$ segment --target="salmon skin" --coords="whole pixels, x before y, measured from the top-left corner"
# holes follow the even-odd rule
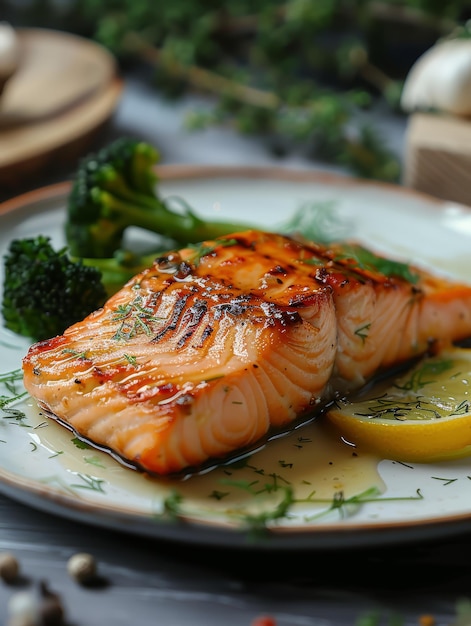
[[[337,396],[358,388],[377,373],[426,352],[434,344],[459,340],[471,336],[471,286],[455,283],[420,269],[391,261],[349,244],[322,246],[279,235],[252,230],[164,255],[122,287],[103,307],[67,329],[64,334],[32,345],[23,361],[25,387],[42,409],[81,437],[149,474],[167,475],[198,467],[212,459],[222,459],[259,441],[271,431],[284,428]]]

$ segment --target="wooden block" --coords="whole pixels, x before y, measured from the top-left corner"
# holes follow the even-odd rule
[[[0,193],[22,187],[29,186],[35,178],[40,185],[40,177],[46,173],[65,172],[66,168],[76,163],[79,156],[84,154],[94,138],[112,116],[121,96],[123,86],[115,59],[107,50],[91,41],[77,36],[47,29],[26,28],[16,30],[23,55],[20,67],[7,83],[0,104]]]
[[[471,119],[461,118],[435,114],[416,113],[410,116],[407,129],[404,162],[403,184],[418,190],[442,199],[461,203],[471,206]]]

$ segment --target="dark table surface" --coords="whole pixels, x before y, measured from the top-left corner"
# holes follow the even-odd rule
[[[11,585],[0,580],[0,624],[7,624],[8,604],[17,593],[34,589],[42,582],[61,597],[69,626],[113,626],[135,624],[164,624],[168,626],[250,626],[259,615],[273,616],[277,626],[337,626],[357,624],[425,624],[423,616],[432,615],[437,626],[455,623],[458,605],[471,599],[471,533],[410,542],[364,548],[286,550],[275,552],[212,546],[196,546],[136,536],[77,522],[31,508],[5,496],[0,496],[0,550],[14,553],[20,564],[21,576]],[[97,141],[103,143],[122,134],[141,136],[160,147],[163,163],[197,163],[235,165],[271,165],[332,171],[324,165],[306,160],[303,155],[295,154],[280,160],[274,158],[260,140],[237,136],[227,129],[213,129],[203,133],[189,134],[182,128],[183,113],[195,100],[185,100],[178,104],[161,101],[146,81],[137,76],[129,76],[116,115]],[[90,587],[78,585],[66,572],[66,562],[71,555],[83,551],[92,553],[97,559],[100,583]],[[403,151],[405,120],[376,115],[397,154]],[[59,173],[52,171],[41,177],[40,185],[58,181]],[[3,200],[27,189],[22,189],[2,191]],[[471,624],[471,618],[459,624]]]

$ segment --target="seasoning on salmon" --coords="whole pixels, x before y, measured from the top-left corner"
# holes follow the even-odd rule
[[[321,246],[270,233],[250,231],[167,254],[130,281],[100,309],[66,330],[64,334],[32,345],[23,362],[25,387],[42,408],[80,436],[150,473],[164,475],[199,466],[209,459],[219,459],[256,443],[272,429],[283,428],[339,394],[359,387],[379,371],[424,353],[435,342],[455,341],[471,335],[471,286],[456,284],[424,271],[367,254],[367,263],[351,245]]]

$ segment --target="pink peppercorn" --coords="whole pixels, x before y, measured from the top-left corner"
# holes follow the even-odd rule
[[[276,626],[276,619],[270,616],[258,616],[252,621],[251,626]]]

